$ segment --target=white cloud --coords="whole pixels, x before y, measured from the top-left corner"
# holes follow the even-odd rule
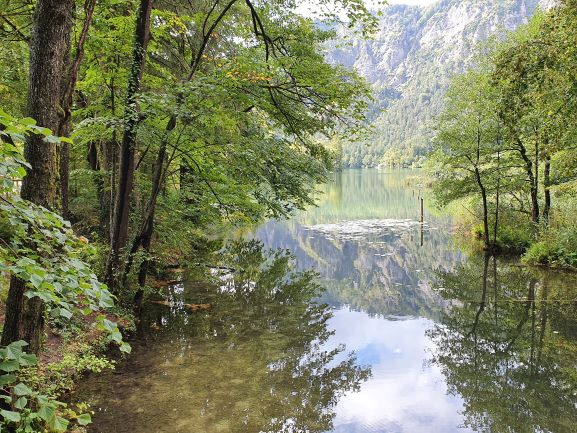
[[[369,364],[372,369],[372,377],[366,382],[362,384],[359,392],[346,394],[339,402],[335,409],[335,432],[392,432],[429,433],[433,431],[448,433],[466,433],[471,431],[460,427],[463,421],[462,417],[463,403],[459,397],[448,395],[444,377],[439,368],[427,362],[434,347],[424,332],[432,325],[427,319],[393,320],[369,316],[363,313],[342,309],[335,312],[329,326],[336,331],[328,345],[330,347],[342,343],[346,345],[347,349],[356,351],[360,364]]]

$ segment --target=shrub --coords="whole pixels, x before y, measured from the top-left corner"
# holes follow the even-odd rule
[[[18,433],[31,433],[41,431],[66,432],[72,421],[79,425],[87,425],[92,421],[88,413],[78,413],[66,404],[57,400],[51,396],[43,394],[20,378],[22,372],[28,368],[34,368],[37,364],[37,358],[33,355],[25,353],[23,349],[28,345],[23,341],[18,341],[0,349],[0,383],[1,389],[0,400],[0,431],[14,431]]]

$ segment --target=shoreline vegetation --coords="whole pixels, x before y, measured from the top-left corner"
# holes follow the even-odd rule
[[[325,11],[316,21],[299,14],[291,0],[262,4],[250,1],[175,2],[39,0],[34,3],[1,0],[0,35],[0,111],[0,262],[3,323],[0,353],[0,430],[15,433],[82,431],[92,420],[89,406],[63,402],[82,374],[114,368],[105,351],[127,354],[132,349],[122,336],[134,332],[144,304],[182,266],[207,277],[213,268],[236,270],[235,258],[221,253],[230,231],[246,231],[265,218],[284,218],[315,203],[316,189],[339,163],[329,141],[337,136],[353,140],[366,133],[364,122],[371,95],[368,85],[354,72],[324,60],[323,45],[335,35],[331,26],[343,16],[366,37],[378,26],[378,19],[361,0],[318,0]],[[489,252],[525,251],[525,263],[577,268],[577,164],[574,140],[577,117],[577,79],[566,71],[577,71],[577,0],[567,0],[549,12],[541,14],[490,51],[486,64],[454,80],[426,168],[437,204],[464,203],[469,211],[465,221]],[[187,304],[191,312],[210,310],[210,303]],[[252,269],[238,269],[249,277]]]
[[[81,428],[92,421],[86,406],[65,404],[58,399],[80,370],[95,371],[109,367],[99,350],[112,344],[127,354],[132,349],[121,334],[139,315],[146,297],[155,291],[148,277],[161,274],[166,263],[204,260],[214,266],[228,229],[249,225],[268,217],[283,217],[314,203],[314,186],[323,183],[336,158],[324,144],[329,136],[362,134],[364,113],[371,95],[368,86],[357,74],[341,66],[327,63],[322,52],[323,44],[334,35],[331,24],[345,19],[367,36],[379,22],[362,1],[319,0],[322,10],[317,17],[302,17],[293,1],[262,3],[245,0],[191,2],[38,0],[34,2],[0,0],[0,209],[0,245],[4,315],[0,353],[0,430],[9,432],[64,431]],[[53,388],[48,383],[53,373],[58,377]]]
[[[577,168],[575,162],[575,126],[577,122],[577,101],[576,82],[571,71],[575,69],[577,2],[565,1],[549,11],[536,14],[528,23],[511,33],[502,41],[493,41],[482,48],[476,68],[454,78],[448,92],[445,107],[435,126],[436,134],[426,166],[428,174],[432,177],[434,196],[440,206],[459,201],[470,212],[473,236],[482,240],[484,250],[491,252],[520,252],[525,263],[571,268],[577,267]]]
[[[516,220],[506,222],[499,228],[502,232],[498,235],[497,243],[493,249],[487,250],[484,245],[483,224],[479,222],[482,218],[479,202],[474,197],[455,200],[443,205],[438,202],[438,197],[435,193],[435,179],[428,170],[416,169],[423,173],[410,176],[406,181],[406,186],[422,193],[430,194],[431,206],[452,217],[456,227],[456,232],[461,240],[463,249],[470,249],[475,253],[489,253],[495,255],[514,258],[523,264],[556,271],[577,272],[577,261],[575,261],[575,250],[570,239],[560,239],[562,235],[559,231],[565,230],[573,234],[577,228],[565,227],[561,224],[538,227],[534,232],[525,232],[526,227],[518,228],[512,228],[507,224],[517,224]],[[568,210],[560,209],[558,218],[570,218],[564,214]],[[377,170],[386,170],[386,167],[381,167]],[[388,167],[397,170],[397,167]]]

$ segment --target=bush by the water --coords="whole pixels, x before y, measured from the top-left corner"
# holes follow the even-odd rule
[[[536,242],[529,247],[523,259],[526,263],[537,264],[542,264],[561,267],[570,267],[577,268],[577,228],[571,227],[557,231],[553,229],[549,231]]]

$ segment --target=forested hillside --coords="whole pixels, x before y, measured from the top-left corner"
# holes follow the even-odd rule
[[[444,0],[427,7],[393,5],[385,9],[379,25],[379,30],[373,39],[367,40],[351,37],[349,29],[341,29],[337,40],[330,44],[328,56],[331,62],[340,63],[355,69],[371,83],[375,91],[376,100],[368,120],[375,128],[370,138],[362,142],[345,142],[341,144],[343,165],[352,167],[375,166],[381,163],[390,164],[405,164],[421,160],[430,147],[430,140],[434,133],[431,127],[431,120],[441,112],[445,93],[453,75],[463,72],[473,65],[479,43],[494,35],[500,36],[526,22],[538,8],[546,9],[551,2],[540,0]]]

